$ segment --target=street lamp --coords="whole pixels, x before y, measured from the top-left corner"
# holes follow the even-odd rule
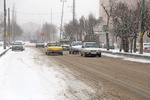
[[[62,11],[61,20],[60,33],[60,38],[61,40],[62,30],[63,19],[64,9],[64,2],[66,2],[66,0],[61,0],[62,4]]]

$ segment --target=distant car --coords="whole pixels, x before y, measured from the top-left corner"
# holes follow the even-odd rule
[[[46,47],[45,54],[48,55],[54,53],[58,53],[59,55],[63,55],[63,49],[61,45],[59,44],[61,43],[55,42],[51,42],[47,44]]]
[[[90,56],[96,56],[101,57],[101,51],[98,44],[95,42],[87,42],[83,43],[81,50],[81,56],[85,56],[83,57]]]
[[[61,45],[64,51],[65,50],[69,50],[69,45],[70,47],[69,43],[62,43]]]
[[[109,43],[109,49],[114,49],[115,47],[113,43]],[[106,42],[104,45],[104,48],[107,48]]]
[[[76,42],[72,42],[69,48],[69,54],[79,53],[81,49],[83,43],[80,41],[74,41]]]
[[[145,52],[150,53],[150,43],[143,43],[143,52]]]
[[[60,39],[60,41],[59,41],[64,51],[65,50],[69,50],[69,45],[70,47],[69,43],[69,39]]]
[[[26,43],[24,43],[20,41],[17,41],[12,43],[12,48],[11,46],[12,50],[12,51],[17,50],[21,50],[21,51],[25,50],[24,45]]]
[[[40,41],[39,41],[37,42],[36,43],[36,48],[39,47],[43,47],[44,48],[45,47],[44,42]]]

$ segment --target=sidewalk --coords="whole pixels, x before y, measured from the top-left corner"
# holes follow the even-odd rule
[[[119,55],[127,57],[136,58],[143,59],[150,60],[150,53],[146,53],[144,52],[143,54],[139,54],[139,52],[133,53],[129,53],[122,51],[123,52],[119,52],[119,49],[110,49],[109,51],[103,48],[101,48],[101,52],[103,53],[107,53],[115,55]]]
[[[4,51],[3,46],[0,46],[0,57],[6,53],[9,49],[9,47],[6,47],[6,49]]]

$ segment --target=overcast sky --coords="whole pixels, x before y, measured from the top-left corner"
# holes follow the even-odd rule
[[[30,21],[35,22],[40,24],[43,23],[47,22],[50,23],[51,21],[51,8],[52,10],[53,15],[52,20],[53,18],[52,22],[58,26],[60,25],[61,20],[62,4],[61,0],[6,0],[7,4],[7,8],[10,7],[12,11],[12,7],[14,3],[15,4],[17,15],[17,22],[21,24],[21,23],[30,22]],[[76,0],[76,18],[80,18],[83,14],[86,18],[87,17],[89,13],[93,13],[97,19],[99,16],[99,0]],[[67,2],[65,2],[64,13],[64,23],[68,23],[71,19],[72,21],[72,10],[73,0],[67,0]],[[2,5],[4,0],[1,0],[1,4],[0,5]]]

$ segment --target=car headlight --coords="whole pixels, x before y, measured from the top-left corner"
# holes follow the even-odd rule
[[[101,52],[101,50],[96,51],[99,52]]]
[[[85,50],[85,52],[91,52],[89,50]]]

